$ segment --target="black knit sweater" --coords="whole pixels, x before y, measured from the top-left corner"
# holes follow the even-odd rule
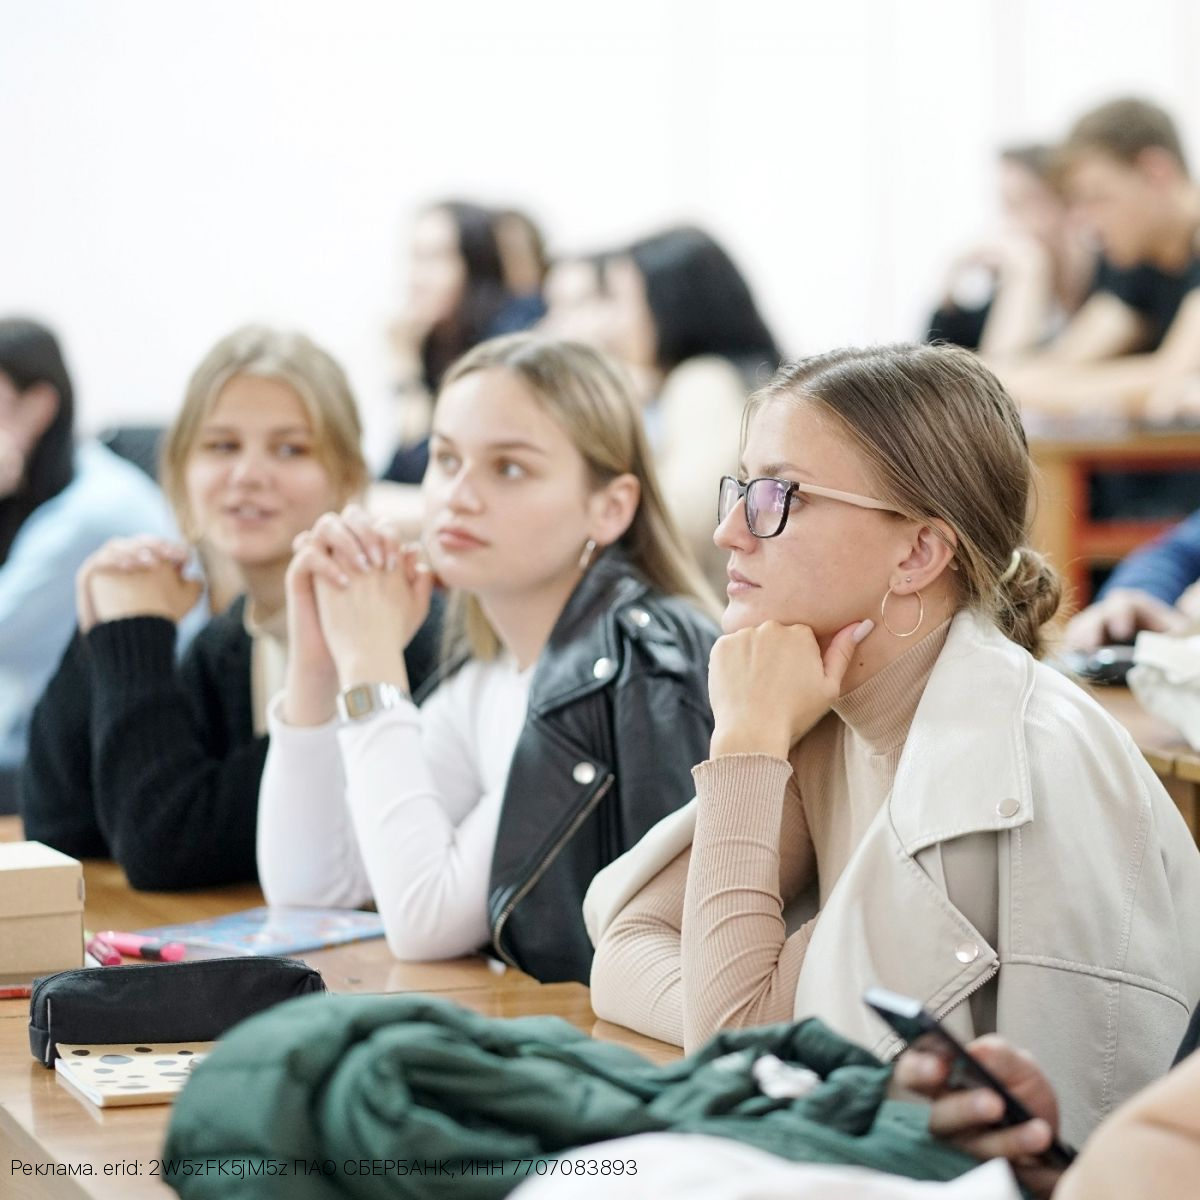
[[[78,857],[111,857],[121,864],[134,888],[160,891],[256,880],[255,841],[259,784],[267,749],[267,738],[254,736],[251,702],[251,643],[243,623],[244,602],[240,600],[200,631],[177,667],[175,660],[176,625],[161,617],[134,617],[98,624],[87,635],[76,634],[33,714],[28,755],[18,785],[25,835]],[[435,620],[420,630],[405,655],[414,691],[434,667]]]

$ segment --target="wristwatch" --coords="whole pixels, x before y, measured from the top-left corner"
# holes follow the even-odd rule
[[[389,683],[365,683],[346,688],[338,694],[336,703],[341,722],[347,723],[365,720],[382,710],[395,708],[410,698],[404,689]]]

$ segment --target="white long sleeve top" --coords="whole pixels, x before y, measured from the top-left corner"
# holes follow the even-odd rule
[[[533,668],[520,673],[511,657],[489,662],[471,661],[440,687],[420,709],[408,701],[358,723],[295,727],[281,720],[281,695],[268,708],[269,749],[261,785],[258,819],[258,868],[267,903],[349,907],[374,899],[384,921],[389,947],[401,959],[442,959],[473,952],[488,942],[487,898],[492,857],[510,764],[525,720]]]

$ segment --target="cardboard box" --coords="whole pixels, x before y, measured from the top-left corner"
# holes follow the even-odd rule
[[[38,842],[0,843],[0,977],[30,979],[34,976],[83,965],[83,916],[84,884],[81,862]]]

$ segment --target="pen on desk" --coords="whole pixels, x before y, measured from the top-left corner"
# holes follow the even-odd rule
[[[99,939],[125,956],[172,962],[183,960],[186,956],[186,948],[181,942],[161,942],[143,935],[111,930],[105,930],[96,935]]]
[[[26,984],[24,985],[0,985],[0,1000],[5,999],[11,999],[30,998],[32,994],[32,984]]]
[[[122,956],[119,951],[101,936],[93,935],[87,940],[85,950],[102,966],[113,966],[122,964]]]

